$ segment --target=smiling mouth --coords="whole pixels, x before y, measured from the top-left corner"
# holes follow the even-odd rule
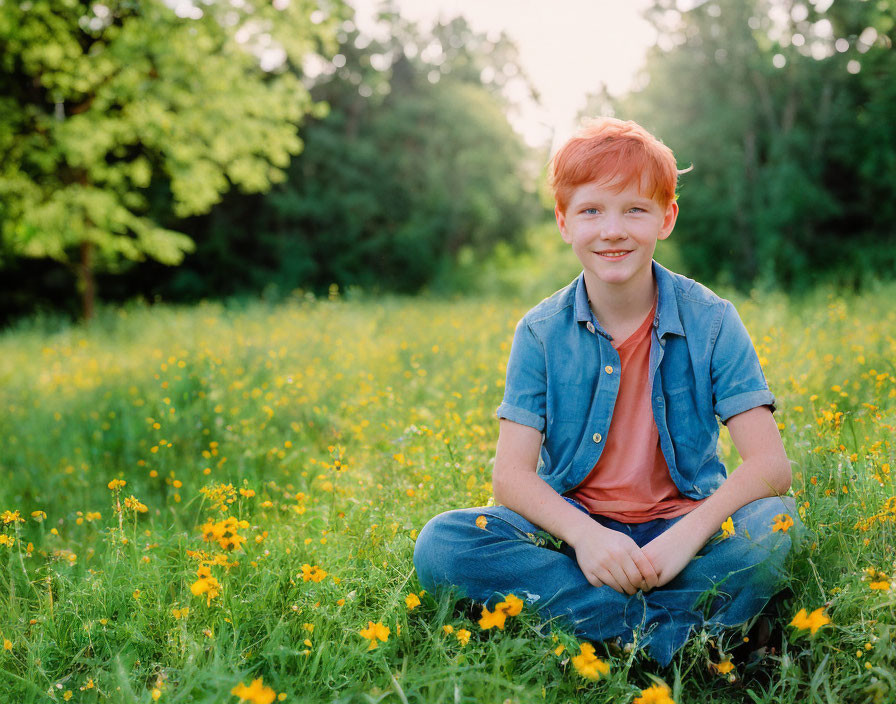
[[[631,250],[607,250],[609,251],[595,252],[595,253],[603,258],[612,259],[618,259],[622,258],[628,254],[630,254]]]

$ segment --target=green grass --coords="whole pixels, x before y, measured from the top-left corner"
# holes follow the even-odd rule
[[[659,675],[679,702],[890,702],[896,698],[893,591],[869,588],[868,568],[894,579],[893,446],[896,416],[896,320],[892,285],[855,298],[820,291],[796,303],[772,293],[736,302],[758,348],[779,409],[777,415],[794,469],[793,486],[810,538],[791,558],[793,596],[783,606],[784,650],[766,659],[767,679],[746,678],[739,662],[734,683],[707,667],[720,653],[698,634],[665,671],[640,655],[605,656],[611,671],[596,683],[581,677],[568,660],[580,647],[567,630],[544,636],[529,611],[508,619],[505,631],[481,630],[474,611],[428,594],[409,612],[404,597],[421,591],[411,562],[415,533],[437,512],[487,502],[504,369],[515,322],[538,298],[515,302],[498,299],[293,300],[274,306],[131,307],[105,311],[91,328],[26,322],[0,336],[0,511],[18,511],[24,520],[2,526],[14,545],[0,545],[0,640],[0,700],[98,702],[150,702],[156,688],[162,702],[237,702],[230,689],[257,676],[292,702],[630,702]],[[230,515],[246,521],[242,548],[228,552],[203,538],[203,525]],[[812,636],[786,625],[798,609],[822,607],[833,621]],[[201,564],[215,563],[207,569],[221,587],[214,599],[192,593]],[[360,633],[372,620],[390,628],[388,639],[372,651]],[[202,488],[233,486],[225,513]],[[132,494],[148,508],[142,513],[114,507]],[[737,465],[736,453],[724,433],[720,448],[729,468]],[[327,572],[320,581],[303,580],[303,564]],[[115,477],[127,482],[118,495],[106,486]],[[461,628],[471,633],[465,646],[455,636]]]

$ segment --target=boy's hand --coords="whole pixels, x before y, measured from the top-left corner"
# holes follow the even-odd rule
[[[699,543],[689,538],[688,532],[673,530],[682,523],[679,522],[646,544],[642,549],[642,553],[650,562],[658,577],[657,586],[663,586],[673,580],[689,563],[701,548],[703,543]]]
[[[608,586],[621,593],[633,594],[640,589],[647,592],[658,584],[658,575],[650,561],[632,539],[620,532],[596,524],[577,538],[573,546],[578,564],[589,583],[595,586]]]

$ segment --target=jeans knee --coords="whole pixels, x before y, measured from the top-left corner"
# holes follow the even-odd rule
[[[439,585],[449,581],[454,544],[456,531],[452,529],[454,511],[448,511],[434,517],[428,521],[420,531],[415,542],[413,560],[420,584],[425,590],[434,591]]]

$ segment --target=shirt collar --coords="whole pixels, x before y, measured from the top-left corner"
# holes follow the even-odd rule
[[[684,331],[680,320],[674,282],[672,273],[654,260],[652,266],[654,277],[657,283],[658,293],[657,311],[654,320],[654,326],[657,330],[658,337],[662,337],[668,333],[684,336]],[[583,270],[576,280],[575,301],[574,307],[577,322],[586,324],[590,322],[594,326],[596,331],[608,339],[612,339],[602,328],[592,312],[589,304]]]

